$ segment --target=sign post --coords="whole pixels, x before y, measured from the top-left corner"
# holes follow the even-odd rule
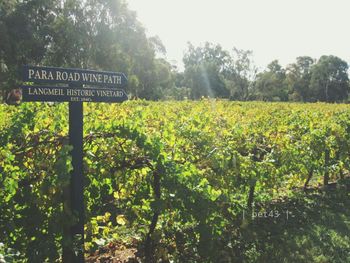
[[[70,185],[71,207],[71,211],[76,218],[76,223],[71,228],[71,238],[74,242],[74,248],[78,251],[74,251],[75,262],[84,262],[84,215],[85,217],[84,208],[84,188],[83,165],[83,102],[69,102],[69,143],[73,148],[71,153],[73,170],[71,176]]]
[[[123,89],[116,89],[125,87],[127,83],[127,78],[123,73],[98,71],[77,69],[71,69],[48,67],[25,66],[23,69],[23,81],[28,82],[44,84],[40,86],[22,85],[22,101],[40,101],[69,102],[69,144],[74,147],[71,152],[73,169],[71,174],[70,181],[69,200],[65,200],[69,207],[65,207],[77,218],[69,229],[64,230],[63,243],[63,263],[80,263],[84,262],[84,222],[85,218],[84,207],[84,187],[83,164],[83,102],[122,102],[128,99],[127,95]],[[50,84],[68,84],[68,86],[53,86]]]

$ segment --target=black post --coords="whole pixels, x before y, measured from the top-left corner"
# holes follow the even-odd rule
[[[70,209],[75,220],[70,229],[70,241],[71,247],[64,248],[63,259],[63,263],[80,263],[85,262],[84,259],[84,199],[83,156],[83,102],[69,102],[69,144],[74,147],[71,153],[73,170],[71,174],[70,187]]]

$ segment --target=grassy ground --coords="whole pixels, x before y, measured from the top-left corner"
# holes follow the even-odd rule
[[[242,230],[242,241],[247,243],[241,262],[252,262],[305,263],[313,262],[322,263],[350,262],[350,204],[349,179],[346,184],[334,186],[329,189],[317,189],[307,193],[301,193],[292,200],[278,202],[265,207],[265,211],[280,216],[268,217],[264,217],[262,213],[249,226]],[[255,210],[257,211],[263,211],[262,207]],[[256,211],[254,216],[258,216]]]
[[[292,199],[279,200],[274,203],[255,205],[254,210],[249,212],[245,211],[240,228],[233,231],[232,237],[233,243],[219,252],[220,262],[225,263],[245,262],[272,263],[346,263],[350,262],[350,180],[348,179],[342,184],[333,185],[329,189],[317,188],[307,192],[301,191]],[[133,247],[116,244],[110,245],[93,256],[89,257],[88,262],[142,262],[134,255],[143,254],[141,250],[137,251],[137,247],[141,248],[142,244],[137,244]]]

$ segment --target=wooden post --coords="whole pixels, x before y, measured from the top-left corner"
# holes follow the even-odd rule
[[[73,242],[73,246],[75,250],[75,262],[84,262],[84,192],[83,163],[83,102],[69,102],[69,137],[70,143],[73,147],[72,154],[72,161],[73,169],[71,177],[71,197],[72,211],[77,220],[71,229],[72,238]]]
[[[72,213],[75,221],[71,227],[69,233],[64,233],[71,235],[65,239],[69,240],[70,246],[63,247],[63,263],[80,263],[85,262],[84,257],[84,218],[85,220],[84,211],[84,188],[83,165],[83,102],[69,102],[69,143],[73,148],[71,153],[73,170],[71,174],[69,196],[70,196],[69,209]]]

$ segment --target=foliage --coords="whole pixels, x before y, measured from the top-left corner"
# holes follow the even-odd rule
[[[231,258],[245,258],[237,251],[245,251],[238,237],[242,226],[252,224],[251,218],[243,221],[242,214],[264,203],[269,203],[279,198],[296,196],[296,189],[313,187],[338,180],[342,181],[349,168],[350,122],[349,105],[270,103],[249,102],[244,103],[210,100],[203,100],[199,102],[161,102],[131,101],[116,105],[96,104],[86,104],[84,111],[84,157],[86,224],[86,249],[93,250],[113,240],[148,240],[148,249],[157,251],[157,257],[182,262],[217,262],[223,253],[229,252]],[[27,261],[53,262],[60,258],[63,226],[72,222],[74,217],[64,213],[62,205],[68,184],[71,167],[69,153],[71,149],[68,144],[67,104],[25,103],[17,107],[0,105],[0,115],[5,116],[7,121],[0,123],[0,242],[20,253]]]
[[[252,51],[235,48],[230,53],[218,44],[207,43],[197,47],[189,44],[183,58],[184,71],[180,72],[165,59],[166,50],[158,36],[148,37],[144,28],[138,20],[135,12],[130,10],[125,0],[31,0],[25,1],[8,0],[0,2],[0,92],[8,103],[15,101],[19,96],[8,91],[18,88],[20,84],[22,66],[26,64],[48,66],[80,68],[124,72],[128,77],[128,92],[131,97],[153,100],[172,99],[182,100],[186,98],[199,99],[203,97],[228,98],[232,100],[301,101],[313,101],[342,102],[347,100],[349,89],[348,66],[346,62],[335,56],[323,56],[317,61],[309,57],[298,57],[297,61],[284,69],[276,61],[272,61],[267,68],[259,73],[253,62]]]
[[[232,58],[232,64],[228,73],[226,77],[226,84],[230,92],[230,98],[236,100],[248,100],[254,98],[254,90],[253,88],[257,73],[257,69],[252,59],[252,51],[247,51],[234,48]]]
[[[228,53],[219,45],[213,45],[207,42],[204,47],[199,47],[195,48],[192,44],[189,43],[188,51],[184,56],[183,61],[185,65],[185,69],[184,73],[186,86],[189,87],[191,92],[190,97],[193,99],[198,99],[204,96],[207,97],[229,97],[229,92],[224,83],[224,73],[229,66],[230,60],[231,59]]]
[[[198,99],[202,97],[221,98],[228,98],[242,101],[251,100],[274,101],[300,101],[313,102],[317,101],[336,102],[344,102],[348,97],[349,88],[348,67],[346,62],[335,56],[322,56],[318,61],[308,56],[297,57],[296,62],[289,65],[284,69],[277,60],[272,61],[263,72],[259,72],[254,64],[251,51],[234,48],[232,54],[225,50],[220,45],[216,45],[206,42],[203,46],[195,47],[190,43],[183,59],[185,69],[183,73],[178,73],[180,81],[174,83],[178,87],[186,86],[189,90],[189,97],[192,99]]]
[[[311,69],[315,62],[315,60],[307,56],[297,57],[296,62],[289,65],[286,70],[287,71],[286,80],[288,86],[288,90],[290,94],[289,100],[300,101],[298,100],[305,101],[310,101],[312,97],[310,89],[311,73]]]
[[[125,1],[121,0],[106,1],[102,0],[66,0],[62,1],[54,0],[32,0],[30,1],[6,1],[0,4],[0,33],[2,37],[0,44],[0,89],[7,90],[18,87],[21,73],[21,67],[26,64],[84,68],[123,72],[129,77],[129,93],[134,96],[150,99],[158,99],[162,90],[171,87],[170,81],[172,72],[170,67],[164,60],[156,58],[156,54],[161,54],[166,51],[158,37],[147,38],[143,27],[136,18],[135,12],[129,10]]]
[[[335,56],[322,56],[316,64],[312,68],[312,74],[310,84],[310,89],[312,93],[314,100],[334,102],[337,101],[343,101],[348,98],[349,86],[348,69],[348,65],[346,62]]]
[[[218,44],[207,43],[197,47],[189,44],[183,58],[185,72],[180,72],[165,59],[166,50],[158,36],[148,37],[142,24],[137,20],[136,13],[130,10],[125,0],[30,0],[26,1],[8,0],[0,2],[0,90],[8,102],[14,101],[19,96],[8,92],[21,84],[21,67],[26,64],[47,66],[85,68],[123,72],[128,76],[128,92],[131,97],[143,98],[151,100],[172,99],[182,100],[186,98],[199,99],[203,97],[228,98],[232,100],[301,101],[313,101],[342,102],[347,99],[349,90],[348,67],[346,62],[335,56],[323,56],[317,61],[309,57],[298,57],[296,62],[284,69],[276,61],[272,61],[265,70],[259,73],[253,62],[252,52],[248,50],[241,50],[234,47],[231,53]]]
[[[259,100],[270,101],[288,101],[288,94],[287,89],[285,83],[286,76],[285,75],[285,71],[279,64],[277,60],[275,60],[268,65],[267,70],[263,72],[258,74],[256,84],[255,82],[256,95]]]

